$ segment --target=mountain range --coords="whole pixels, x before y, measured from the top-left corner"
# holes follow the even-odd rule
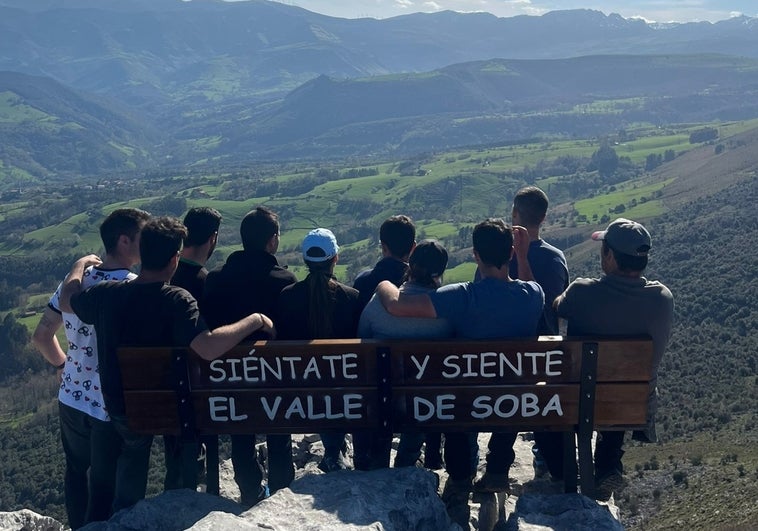
[[[130,171],[164,165],[247,163],[261,159],[324,158],[351,156],[383,156],[469,144],[505,142],[531,137],[600,135],[638,121],[657,123],[750,118],[756,116],[755,91],[758,86],[758,18],[740,17],[716,23],[654,24],[590,10],[555,11],[538,17],[499,18],[489,14],[444,12],[410,15],[381,20],[333,18],[272,1],[89,0],[0,0],[0,175],[16,180]],[[575,106],[621,98],[624,104],[581,110]]]

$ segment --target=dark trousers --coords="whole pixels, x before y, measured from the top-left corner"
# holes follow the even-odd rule
[[[462,481],[471,480],[476,474],[478,455],[477,432],[453,432],[451,433],[445,433],[444,458],[447,471],[450,479],[457,481]]]
[[[511,466],[515,460],[515,454],[513,447],[517,436],[517,432],[493,432],[488,443],[488,450],[486,458],[486,471],[490,473],[508,474]]]
[[[207,463],[213,463],[218,467],[218,435],[200,436],[197,440],[183,441],[181,437],[167,435],[163,436],[166,473],[164,480],[164,490],[168,490],[186,488],[196,490],[201,475],[203,471],[203,447],[205,447],[205,455]],[[218,471],[208,468],[206,474],[206,493],[219,495],[218,478]],[[211,456],[217,456],[213,460]]]
[[[621,460],[624,453],[623,448],[625,431],[602,431],[597,433],[594,455],[594,472],[596,478],[602,478],[613,472],[623,473],[623,466]],[[562,479],[564,459],[563,436],[562,432],[534,432],[535,442],[548,467],[551,475],[554,479]]]
[[[98,420],[81,411],[59,403],[59,416],[61,428],[61,438],[66,461],[64,484],[65,503],[69,524],[72,529],[77,529],[90,522],[106,520],[110,517],[114,493],[119,438],[111,423]]]
[[[145,497],[146,491],[151,447],[153,439],[153,435],[143,435],[135,433],[128,428],[126,417],[112,415],[111,421],[120,438],[120,451],[117,462],[115,491],[113,505],[113,512],[133,506]]]
[[[324,448],[324,457],[330,457],[334,458],[338,457],[340,453],[347,454],[346,434],[343,432],[328,432],[319,434],[321,440]]]
[[[240,489],[242,505],[252,506],[263,498],[263,471],[257,458],[255,447],[255,435],[231,435],[232,449],[232,461],[234,469],[235,480]],[[294,471],[291,435],[267,435],[266,439],[268,455],[268,485],[270,494],[289,486],[294,479]]]
[[[353,433],[354,467],[357,470],[361,470],[365,471],[385,468],[389,468],[392,438],[392,434],[386,434],[375,431],[362,431]]]
[[[594,457],[596,478],[601,479],[611,473],[616,472],[623,475],[622,457],[624,453],[622,449],[625,435],[625,431],[599,431],[597,435]]]
[[[556,480],[563,479],[564,475],[564,461],[563,432],[534,432],[534,437],[535,445],[539,450],[539,455],[543,458],[552,478]]]
[[[198,476],[200,469],[198,458],[202,451],[201,444],[197,441],[183,441],[181,437],[166,435],[163,436],[166,473],[164,480],[164,490],[187,488],[194,490],[197,488]]]
[[[422,445],[426,444],[425,455],[425,466],[432,464],[436,466],[439,462],[441,449],[441,433],[435,433],[410,432],[401,434],[394,463],[394,467],[400,467],[415,466],[420,457]]]

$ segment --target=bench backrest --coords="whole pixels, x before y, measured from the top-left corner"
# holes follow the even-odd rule
[[[393,432],[420,431],[570,430],[574,427],[616,429],[636,428],[645,424],[653,355],[651,338],[563,338],[557,335],[534,338],[485,341],[444,340],[433,341],[324,340],[306,341],[262,341],[237,347],[216,361],[206,362],[186,348],[146,347],[120,348],[119,354],[129,426],[136,432],[158,434],[304,433],[382,429]]]

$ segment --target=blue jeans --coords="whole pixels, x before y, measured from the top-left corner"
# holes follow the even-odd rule
[[[66,461],[64,484],[65,503],[69,524],[72,529],[77,529],[90,522],[106,520],[110,517],[114,491],[119,439],[111,423],[98,420],[81,411],[59,402],[59,417],[61,428],[61,438]]]
[[[112,415],[111,421],[120,438],[120,451],[117,462],[115,491],[113,505],[113,513],[132,506],[145,497],[146,491],[151,447],[153,439],[153,435],[143,435],[135,433],[128,428],[126,416]]]

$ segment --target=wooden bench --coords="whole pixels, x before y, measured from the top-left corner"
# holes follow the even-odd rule
[[[564,475],[566,492],[577,492],[576,450],[578,450],[580,492],[591,497],[595,488],[591,443],[593,430],[637,430],[645,425],[653,356],[651,338],[563,338],[555,335],[534,338],[484,341],[443,340],[431,341],[327,340],[303,341],[263,341],[239,346],[212,363],[203,360],[186,348],[147,347],[121,348],[119,354],[129,427],[138,433],[178,435],[190,440],[199,435],[253,433],[315,433],[330,431],[382,430],[386,432],[433,431],[564,431],[566,454]]]

